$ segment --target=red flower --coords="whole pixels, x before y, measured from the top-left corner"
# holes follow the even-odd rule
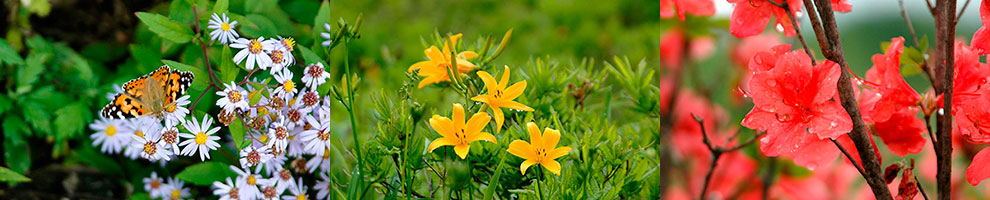
[[[762,34],[757,36],[749,37],[745,38],[741,40],[733,51],[731,56],[734,62],[739,66],[745,68],[749,64],[750,60],[753,56],[759,52],[767,51],[771,48],[780,44],[781,42],[778,36],[771,34]]]
[[[710,16],[714,15],[716,11],[713,0],[660,0],[661,12],[661,16],[665,18],[672,17],[675,13],[675,9],[677,15],[680,20],[685,20],[685,15],[686,13],[698,16]]]
[[[983,0],[980,7],[980,11],[982,26],[975,32],[971,42],[973,48],[975,48],[980,55],[990,54],[990,29],[987,27],[990,26],[990,0]]]
[[[976,50],[966,46],[961,42],[957,42],[955,46],[955,56],[953,100],[952,113],[955,119],[954,130],[958,132],[967,140],[974,143],[990,143],[990,109],[986,106],[990,106],[990,86],[988,82],[990,74],[990,65],[979,62],[979,56]],[[938,105],[942,105],[941,101]]]
[[[852,5],[847,1],[849,0],[830,0],[831,3],[834,11],[839,12],[844,12],[842,13],[849,12],[852,10]]]
[[[904,40],[902,37],[893,38],[887,50],[886,54],[877,54],[873,56],[874,66],[866,72],[867,87],[862,90],[860,105],[864,113],[864,120],[872,122],[877,122],[886,121],[892,114],[901,112],[916,113],[918,110],[918,103],[921,99],[920,94],[912,88],[904,79],[900,71],[900,57],[903,52],[903,46]]]
[[[734,3],[735,7],[730,18],[730,32],[737,37],[749,37],[763,32],[772,14],[777,18],[775,25],[778,31],[782,31],[788,36],[795,36],[795,31],[785,10],[765,0],[726,0],[730,3]],[[786,2],[792,11],[800,11],[802,7],[801,1],[794,0]]]
[[[925,146],[927,140],[922,136],[927,133],[926,124],[912,113],[903,113],[896,113],[887,120],[880,122],[874,123],[874,129],[878,135],[886,145],[891,152],[899,156],[904,156],[908,154],[916,154],[921,152]]]
[[[751,96],[755,105],[742,122],[743,126],[756,130],[766,131],[765,137],[760,140],[760,149],[766,156],[794,155],[796,164],[812,168],[826,161],[831,161],[836,156],[838,151],[829,140],[851,131],[853,122],[837,100],[832,100],[836,95],[836,85],[840,73],[838,65],[830,61],[826,61],[816,66],[811,66],[811,58],[801,50],[789,51],[790,45],[784,44],[772,48],[770,52],[761,52],[754,57],[749,66],[754,74],[749,83]]]
[[[981,150],[973,157],[972,161],[966,171],[966,179],[970,184],[975,186],[985,179],[990,178],[990,148],[985,148]]]
[[[659,50],[662,62],[669,69],[676,69],[683,65],[684,56],[686,48],[691,59],[696,60],[701,60],[711,55],[714,50],[714,38],[705,36],[692,38],[688,47],[685,47],[687,38],[683,30],[679,29],[673,29],[669,31],[661,38]]]

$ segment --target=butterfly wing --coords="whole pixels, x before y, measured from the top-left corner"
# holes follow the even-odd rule
[[[145,104],[140,101],[134,97],[130,95],[126,94],[117,94],[112,101],[105,106],[101,111],[101,115],[105,118],[112,119],[121,119],[137,117],[142,116],[147,113]]]
[[[164,80],[163,78],[164,84],[165,97],[164,101],[165,105],[169,105],[177,99],[186,93],[192,82],[194,77],[193,73],[186,71],[171,70],[168,74],[170,74]]]

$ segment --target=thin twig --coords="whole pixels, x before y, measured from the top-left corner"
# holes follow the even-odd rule
[[[956,16],[955,21],[953,24],[953,26],[957,26],[959,21],[958,19],[961,19],[962,16],[967,9],[968,5],[970,4],[970,0],[966,0],[963,7],[961,9]]]
[[[208,93],[209,91],[208,87],[207,89],[204,89],[203,93],[197,97],[197,99],[189,106],[190,114],[195,108],[195,107],[202,98],[202,97],[206,95],[207,91]]]
[[[777,157],[771,157],[768,159],[769,167],[766,174],[765,173],[763,178],[762,193],[762,199],[765,200],[769,199],[769,188],[776,174],[776,170],[777,166],[776,161],[777,163]]]
[[[916,185],[919,190],[920,194],[921,193],[925,200],[929,200],[929,198],[925,191],[924,190],[919,179],[918,179],[916,175],[915,174],[914,178],[916,182]]]
[[[785,5],[785,6],[780,7],[785,10],[787,14],[793,28],[794,29],[798,39],[802,45],[805,52],[811,59],[812,65],[817,65],[817,62],[815,58],[815,54],[814,54],[801,33],[800,29],[797,23],[794,13],[790,8],[790,7]],[[788,0],[783,0],[784,4],[789,4]]]
[[[904,0],[898,0],[899,5],[901,13],[901,14],[904,19],[915,44],[915,46],[920,46],[920,43],[915,31],[913,24],[908,14],[904,5]]]
[[[855,160],[849,152],[840,144],[834,139],[830,139],[842,153],[852,164],[862,176],[866,177],[866,174],[864,170]]]

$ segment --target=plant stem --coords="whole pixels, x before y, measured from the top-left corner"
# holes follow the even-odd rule
[[[349,62],[349,40],[345,40],[344,45],[344,56],[345,74],[346,78],[345,85],[348,96],[348,102],[346,107],[348,111],[350,119],[352,136],[354,140],[356,158],[359,171],[363,170],[363,164],[361,150],[361,144],[358,135],[356,121],[353,109],[353,99],[354,97],[352,83],[354,81],[350,71]]]
[[[952,105],[954,66],[954,51],[953,47],[955,28],[956,15],[955,11],[956,5],[956,0],[937,0],[935,8],[936,14],[935,18],[936,36],[935,71],[938,79],[936,87],[936,94],[941,94],[943,97],[943,110],[936,112],[937,126],[937,130],[936,137],[938,137],[937,143],[932,144],[936,148],[937,172],[936,176],[938,199],[946,200],[951,199],[951,160],[952,148],[951,144],[952,136]]]
[[[833,10],[831,6],[831,2],[826,0],[816,0],[814,5],[817,9],[817,15],[810,4],[811,0],[804,0],[807,9],[820,46],[825,57],[839,65],[841,73],[837,84],[837,88],[841,103],[852,121],[853,125],[852,131],[848,134],[853,141],[860,156],[865,173],[864,177],[874,193],[875,198],[880,199],[892,199],[891,194],[881,175],[881,167],[879,161],[876,156],[872,140],[866,131],[866,127],[859,110],[857,101],[854,94],[850,71],[843,55],[843,51]]]
[[[537,181],[537,184],[536,184],[538,196],[540,200],[544,200],[542,192],[541,183],[542,181],[540,180],[544,177],[543,174],[543,169],[538,167],[537,170],[539,173],[539,174],[536,181]]]
[[[798,39],[802,45],[805,52],[811,59],[812,65],[817,65],[817,62],[815,58],[815,54],[814,54],[801,33],[800,28],[797,23],[794,13],[790,8],[788,0],[783,0],[783,5],[782,7],[786,12],[791,22],[791,24],[794,29]]]

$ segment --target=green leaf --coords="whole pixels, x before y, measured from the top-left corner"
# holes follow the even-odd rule
[[[192,24],[194,15],[193,16],[192,3],[187,0],[173,0],[170,4],[169,9],[169,13],[168,18],[176,21],[182,24]]]
[[[40,75],[45,69],[44,63],[52,55],[45,53],[31,53],[27,58],[25,67],[18,68],[17,78],[18,88],[24,87],[29,88],[36,81],[37,81]]]
[[[81,87],[88,88],[95,86],[95,76],[90,65],[89,66],[89,61],[84,58],[64,44],[60,43],[54,45],[55,55],[60,55],[64,61],[58,63],[66,63],[61,66],[63,67],[67,67],[75,70],[74,75],[86,83],[92,85],[85,85]]]
[[[137,193],[133,194],[130,198],[132,200],[153,200],[149,197],[151,196],[147,193],[141,192],[143,193]]]
[[[24,137],[28,135],[28,131],[30,131],[23,121],[19,116],[14,115],[12,116],[8,116],[3,119],[2,126],[2,131],[6,134],[2,137],[5,142],[12,142],[9,144],[16,145],[21,145],[26,144]]]
[[[54,113],[56,114],[55,121],[55,128],[58,136],[65,138],[71,138],[81,133],[87,122],[90,121],[90,112],[86,105],[81,102],[75,102],[59,109]]]
[[[7,65],[23,65],[24,61],[14,48],[12,48],[4,38],[0,38],[0,63],[7,63]]]
[[[212,11],[217,14],[224,13],[228,10],[229,4],[229,0],[218,0],[214,5],[213,9]]]
[[[188,71],[193,73],[194,75],[193,83],[191,87],[193,89],[201,91],[205,90],[209,84],[209,77],[207,73],[202,68],[195,67],[174,61],[170,60],[162,60],[165,64],[170,66],[172,69],[176,69],[182,71]]]
[[[921,52],[927,52],[927,51],[929,47],[929,39],[927,35],[925,35],[921,38],[920,43],[918,46]]]
[[[220,78],[223,83],[228,83],[236,79],[240,71],[240,67],[235,64],[232,59],[233,58],[233,54],[231,50],[228,46],[224,46],[222,50],[219,69],[220,71]]]
[[[504,164],[505,159],[506,155],[505,152],[502,152],[500,157],[501,157],[498,165],[497,165],[493,175],[490,180],[486,190],[484,191],[484,195],[483,199],[493,199],[493,195],[497,187],[499,182],[498,181],[502,171],[502,167]]]
[[[193,31],[188,27],[175,21],[170,20],[166,17],[158,14],[143,12],[138,12],[137,16],[142,22],[148,26],[151,31],[164,38],[176,43],[188,43],[193,37]]]
[[[274,22],[262,15],[255,14],[252,14],[245,16],[245,23],[241,27],[241,31],[244,36],[250,38],[257,38],[260,36],[268,36],[279,35],[280,31]]]
[[[4,96],[0,95],[0,115],[8,111],[12,108],[13,105],[11,99],[6,96]]]
[[[316,63],[323,63],[325,67],[326,66],[328,66],[324,62],[322,58],[318,56],[315,52],[306,47],[302,46],[297,46],[301,53],[306,65]]]
[[[921,72],[922,72],[920,65],[916,64],[903,64],[901,67],[901,75],[904,76],[912,76],[920,73]]]
[[[44,106],[39,103],[35,102],[28,102],[23,104],[23,115],[27,121],[34,129],[43,134],[47,134],[51,133],[51,116],[45,111]]]
[[[350,178],[351,176],[350,182],[348,188],[348,198],[346,199],[360,199],[362,187],[361,185],[363,176],[360,171],[360,168],[355,167],[352,172]]]
[[[221,181],[226,178],[235,175],[226,164],[212,161],[209,161],[201,163],[186,168],[176,175],[176,178],[198,185],[202,186],[211,184],[215,181]]]
[[[237,118],[235,118],[229,127],[230,132],[235,144],[235,147],[236,145],[238,149],[245,147],[248,143],[245,142],[246,129],[241,119]]]
[[[143,73],[150,72],[158,68],[160,64],[162,57],[162,53],[159,51],[155,51],[151,49],[144,45],[135,44],[131,44],[129,47],[132,58],[137,61],[138,64],[136,70]]]
[[[23,173],[27,172],[30,168],[31,163],[30,154],[30,149],[27,142],[23,139],[27,134],[29,130],[17,116],[10,116],[5,118],[3,122],[4,140],[3,155],[6,159],[6,165],[16,172]]]
[[[22,175],[21,174],[4,167],[0,167],[0,181],[9,182],[29,182],[32,180],[31,179]]]

